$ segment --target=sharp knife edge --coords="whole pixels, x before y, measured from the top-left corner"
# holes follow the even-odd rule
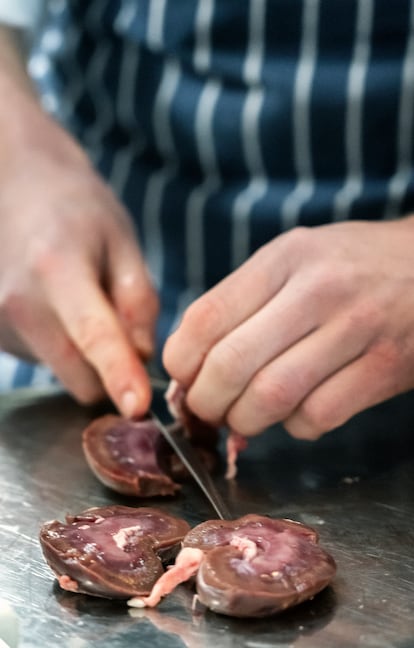
[[[177,421],[168,424],[164,424],[152,409],[149,413],[166,440],[176,453],[210,502],[220,519],[229,520],[233,517],[218,491],[210,475],[205,467],[200,460],[194,449],[190,443],[183,435],[183,427],[181,423]]]

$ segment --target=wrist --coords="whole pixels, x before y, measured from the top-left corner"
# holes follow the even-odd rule
[[[19,43],[19,34],[13,29],[0,24],[0,97],[6,97],[7,101],[0,102],[0,137],[2,145],[0,149],[0,166],[4,160],[9,160],[13,152],[19,145],[19,140],[24,141],[26,132],[30,126],[30,121],[34,113],[42,110],[34,89],[26,70],[25,58]]]
[[[0,23],[0,84],[8,89],[18,90],[35,100],[36,94],[34,87],[27,72],[25,47],[22,38],[22,33],[12,27]]]
[[[79,167],[91,165],[85,153],[73,137],[48,114],[44,110],[32,89],[13,78],[0,67],[0,96],[7,96],[7,105],[0,103],[0,182],[4,182],[12,174],[23,169],[31,169],[35,163],[40,169],[44,161],[62,169],[66,166]]]

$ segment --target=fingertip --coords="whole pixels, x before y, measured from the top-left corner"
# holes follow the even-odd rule
[[[146,415],[150,406],[152,395],[152,391],[150,381],[146,371],[143,365],[139,362],[137,374],[130,374],[130,380],[123,383],[123,385],[118,384],[118,392],[116,400],[120,413],[127,418],[141,418]]]
[[[173,364],[174,354],[174,339],[175,333],[172,333],[166,340],[162,352],[162,361],[164,366],[168,373],[170,373],[171,365]]]
[[[132,418],[136,413],[138,407],[139,409],[139,400],[137,395],[133,390],[129,390],[124,392],[121,396],[120,401],[120,409],[122,414],[127,418]]]
[[[127,418],[140,418],[146,414],[149,408],[151,397],[149,390],[140,388],[139,390],[131,388],[122,393],[119,400],[119,410],[122,415]]]

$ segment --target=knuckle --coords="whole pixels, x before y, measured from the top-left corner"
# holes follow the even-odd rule
[[[114,332],[108,328],[107,323],[97,315],[90,313],[85,313],[80,315],[76,323],[75,338],[74,342],[88,358],[94,357],[99,350],[105,350],[105,356],[108,355],[108,349],[111,349],[114,343]]]
[[[51,236],[48,237],[40,238],[33,241],[29,249],[27,262],[30,272],[39,277],[45,277],[57,272],[61,263],[61,253],[59,253],[58,246]]]
[[[300,253],[309,249],[310,238],[313,238],[313,233],[311,229],[303,226],[297,226],[281,236],[280,239],[280,244],[284,247],[286,252],[291,252]]]
[[[279,420],[289,415],[296,405],[294,393],[290,386],[288,381],[283,382],[279,379],[272,379],[264,372],[259,372],[253,379],[250,386],[253,403],[261,412],[262,417],[270,420],[275,417]]]
[[[204,362],[206,357],[223,330],[223,321],[226,311],[224,304],[214,297],[207,295],[195,302],[186,310],[178,327],[171,335],[164,346],[163,353],[163,360],[164,366],[168,373],[185,386],[191,382]]]
[[[383,338],[376,341],[368,352],[374,357],[374,363],[383,375],[394,375],[403,364],[404,354],[399,345],[395,340],[387,338]]]
[[[246,355],[242,347],[236,343],[226,339],[214,346],[207,357],[205,364],[210,370],[215,379],[227,386],[237,384],[241,381],[246,368]]]
[[[310,290],[314,295],[315,297],[336,295],[340,292],[343,296],[343,290],[347,281],[345,277],[345,273],[343,269],[338,267],[338,263],[335,261],[329,261],[329,272],[324,262],[317,266],[310,276],[311,281]]]
[[[308,274],[305,288],[307,297],[320,303],[324,303],[328,300],[336,304],[340,298],[342,304],[348,298],[354,289],[355,283],[351,275],[351,270],[343,266],[335,259],[330,257],[319,260]]]
[[[157,318],[159,311],[157,303],[141,300],[139,302],[136,300],[128,305],[124,303],[121,307],[117,306],[117,313],[119,314],[120,320],[127,328],[132,329],[136,328],[141,330],[152,326]]]
[[[361,303],[356,304],[354,308],[351,309],[348,320],[350,329],[352,330],[367,331],[371,330],[375,332],[379,330],[384,320],[384,309],[372,299],[367,298]]]
[[[159,309],[159,300],[154,290],[151,285],[137,281],[126,287],[122,286],[122,298],[119,300],[120,304],[120,312],[123,318],[128,322],[133,322],[136,320],[153,320],[158,315]]]
[[[206,295],[195,301],[187,310],[184,314],[182,321],[182,327],[184,331],[192,332],[196,331],[199,338],[205,339],[216,338],[218,332],[222,329],[226,314],[226,307],[217,296],[210,295]]]
[[[307,431],[303,438],[315,439],[338,426],[341,422],[338,417],[334,403],[330,403],[319,397],[315,397],[309,396],[302,404],[299,409],[301,418],[305,422],[305,426]]]

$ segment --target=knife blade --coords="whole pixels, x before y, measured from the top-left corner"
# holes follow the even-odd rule
[[[220,519],[229,520],[233,517],[223,499],[217,489],[211,477],[206,468],[199,458],[194,448],[185,436],[183,425],[178,421],[174,419],[169,410],[163,391],[157,389],[153,389],[153,398],[149,414],[154,421],[166,440],[175,452],[205,495],[216,512]]]

